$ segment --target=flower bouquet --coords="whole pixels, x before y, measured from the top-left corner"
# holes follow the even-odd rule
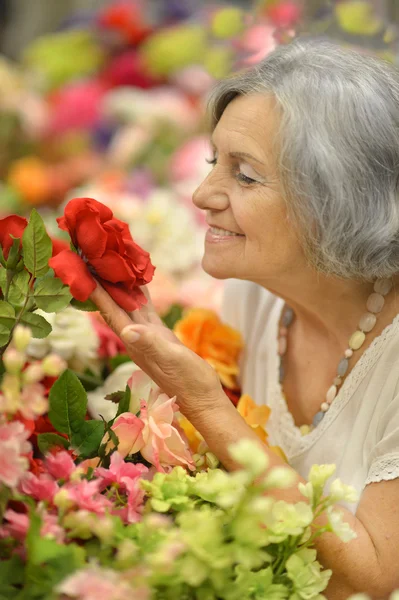
[[[0,221],[0,339],[1,367],[0,410],[0,598],[32,600],[98,599],[202,599],[321,598],[331,574],[318,563],[313,541],[326,531],[333,531],[346,541],[355,536],[334,508],[335,502],[355,500],[353,490],[336,479],[326,496],[324,486],[335,470],[331,464],[310,469],[308,484],[300,486],[304,501],[293,504],[273,498],[273,491],[292,486],[292,477],[286,468],[268,469],[268,458],[259,446],[243,439],[229,450],[241,469],[231,474],[224,471],[197,431],[179,413],[175,398],[168,397],[133,363],[128,364],[123,387],[103,395],[102,401],[113,408],[107,416],[93,405],[79,373],[67,367],[67,361],[54,351],[32,359],[32,336],[37,341],[49,339],[53,333],[47,313],[62,315],[73,308],[87,311],[95,308],[88,299],[98,279],[120,305],[131,311],[147,301],[140,287],[150,280],[154,269],[147,253],[135,244],[125,224],[114,218],[110,210],[94,200],[84,198],[71,200],[58,224],[71,235],[70,247],[52,242],[37,211],[32,211],[29,221],[14,215]],[[237,359],[242,343],[238,335],[205,310],[192,311],[176,325],[176,334],[218,371],[226,389],[237,389]],[[264,426],[269,413],[244,395],[237,408],[266,444]],[[318,527],[316,519],[326,512],[328,524]],[[55,338],[50,349],[58,349]]]

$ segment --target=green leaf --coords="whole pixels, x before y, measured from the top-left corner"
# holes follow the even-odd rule
[[[0,324],[3,328],[1,334],[5,335],[4,329],[9,332],[15,324],[15,310],[12,305],[5,301],[0,300]]]
[[[121,414],[127,412],[129,412],[130,401],[131,397],[131,390],[127,384],[125,390],[123,397],[119,403],[118,410],[115,418],[119,416]]]
[[[41,433],[43,434],[38,434],[37,439],[38,446],[40,451],[45,455],[49,452],[51,448],[56,447],[62,447],[68,450],[69,446],[69,441],[61,436],[54,433]]]
[[[33,313],[24,313],[21,319],[21,323],[29,327],[32,331],[32,336],[35,338],[45,338],[50,334],[52,330],[51,326],[45,318],[37,314]]]
[[[162,319],[164,323],[168,328],[173,330],[174,327],[177,322],[181,319],[183,314],[183,310],[184,310],[182,306],[177,304],[173,304],[170,308],[167,314],[162,317]]]
[[[8,342],[10,338],[10,329],[6,326],[2,324],[0,324],[0,347],[1,347],[5,346]]]
[[[1,245],[0,248],[0,263],[5,269],[6,267],[6,263],[3,252]]]
[[[70,304],[79,310],[89,312],[93,312],[98,311],[98,309],[96,305],[90,299],[84,302],[79,301],[74,298],[73,297]]]
[[[29,291],[29,287],[30,275],[25,269],[21,271],[16,273],[13,277],[11,283],[9,287],[8,300],[13,306],[22,306],[24,303],[27,295]],[[0,269],[0,287],[4,290],[6,283],[6,277],[7,277],[5,269]]]
[[[20,256],[20,238],[16,238],[12,236],[13,240],[11,247],[9,251],[8,257],[6,262],[7,268],[11,269],[15,269],[19,260]]]
[[[35,278],[43,275],[49,270],[48,262],[52,255],[52,242],[46,231],[43,220],[36,210],[33,209],[30,216],[29,222],[24,231],[22,239],[25,266],[28,270]]]
[[[72,297],[67,286],[65,286],[61,280],[56,278],[45,278],[38,281],[34,291],[34,300],[39,308],[47,312],[57,312],[67,307],[70,303]]]
[[[61,375],[51,388],[49,396],[49,419],[56,430],[61,433],[66,433],[71,440],[72,434],[79,431],[85,419],[87,404],[87,395],[81,383],[78,378],[72,371],[68,369]]]
[[[72,433],[71,442],[72,445],[78,453],[81,459],[92,458],[98,456],[98,450],[104,435],[105,426],[103,421],[93,420],[88,420],[81,423],[79,430]]]

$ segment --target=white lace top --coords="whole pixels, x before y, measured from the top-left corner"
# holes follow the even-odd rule
[[[279,382],[279,363],[277,349],[278,326],[284,301],[257,285],[250,282],[231,280],[226,282],[223,312],[224,320],[243,334],[245,342],[245,349],[242,361],[241,380],[243,393],[250,394],[257,404],[271,407],[271,416],[267,427],[270,443],[279,446],[284,450],[291,465],[305,478],[313,464],[335,463],[337,467],[336,475],[344,482],[353,485],[360,493],[367,484],[399,477],[399,314],[394,320],[372,343],[365,351],[345,380],[329,410],[319,425],[308,435],[302,436],[287,408]],[[349,509],[355,512],[356,506],[350,505]]]

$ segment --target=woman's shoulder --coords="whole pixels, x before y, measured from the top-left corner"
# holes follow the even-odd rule
[[[231,326],[239,330],[246,336],[246,332],[252,329],[254,323],[259,327],[263,327],[269,322],[278,317],[279,313],[278,308],[283,301],[266,289],[255,283],[247,281],[231,279],[226,281],[224,285],[223,301],[222,306],[222,319]]]

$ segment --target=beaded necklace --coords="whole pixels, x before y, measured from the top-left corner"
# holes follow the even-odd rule
[[[367,311],[361,317],[359,321],[358,328],[349,338],[348,347],[345,351],[343,357],[338,364],[336,376],[326,394],[325,398],[320,407],[313,420],[312,425],[303,425],[299,428],[303,436],[306,435],[315,429],[323,419],[337,395],[338,391],[349,368],[349,359],[353,356],[354,352],[360,349],[363,345],[365,341],[367,333],[371,332],[375,325],[377,320],[377,316],[381,311],[385,303],[385,296],[389,293],[392,288],[392,281],[388,279],[378,279],[374,284],[374,288],[367,301],[366,305]],[[288,330],[294,319],[294,311],[289,307],[285,305],[279,330],[278,347],[278,353],[280,358],[279,371],[279,376],[280,384],[283,384],[285,373],[283,358],[286,353],[288,344]]]

